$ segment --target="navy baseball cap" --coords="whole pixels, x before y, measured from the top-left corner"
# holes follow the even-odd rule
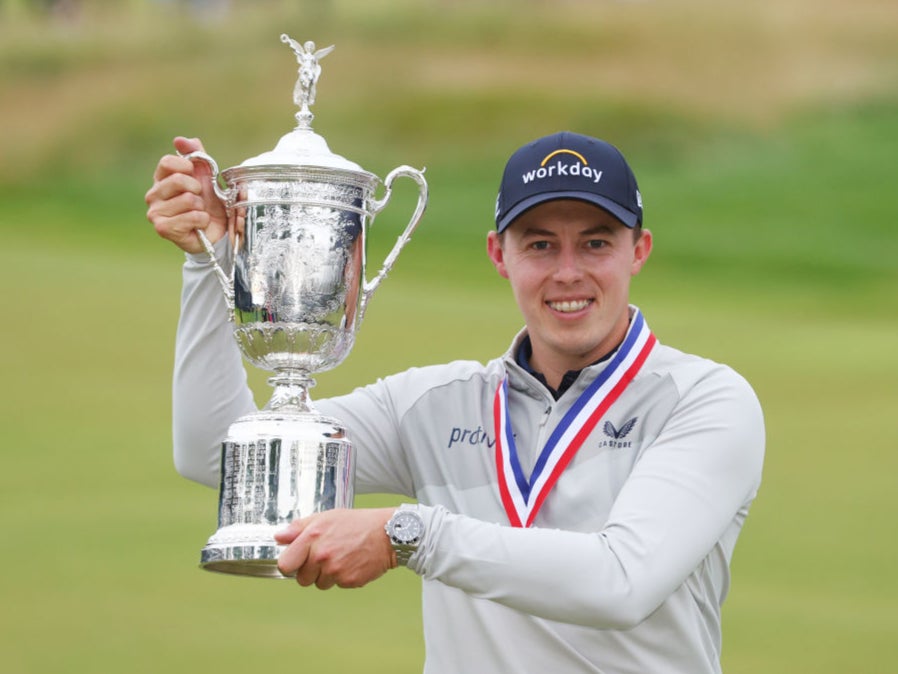
[[[496,225],[499,232],[504,231],[514,219],[530,208],[547,201],[558,199],[578,199],[594,204],[609,212],[630,229],[642,223],[643,213],[641,197],[634,174],[620,151],[605,141],[572,132],[566,131],[546,136],[521,147],[510,158],[505,167],[496,204]]]

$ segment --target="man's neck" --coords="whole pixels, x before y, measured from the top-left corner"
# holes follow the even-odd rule
[[[579,355],[557,353],[547,349],[536,350],[529,334],[526,340],[528,369],[539,373],[550,388],[557,391],[564,381],[569,372],[579,373],[582,369],[606,359],[619,348],[626,337],[630,322],[630,317],[628,312],[626,321],[621,323],[590,351]]]
[[[609,354],[606,353],[594,359],[583,358],[576,361],[571,360],[563,364],[559,364],[554,366],[550,364],[542,365],[539,360],[531,360],[531,366],[533,370],[541,374],[550,388],[557,391],[562,387],[566,377],[571,373],[578,373],[587,366],[603,361]]]
[[[573,367],[560,372],[556,369],[547,371],[541,368],[534,362],[530,337],[526,336],[519,346],[516,355],[516,361],[526,370],[549,389],[556,400],[575,382],[583,368],[596,364],[608,358],[618,346],[597,359],[588,361],[584,359],[582,367]]]

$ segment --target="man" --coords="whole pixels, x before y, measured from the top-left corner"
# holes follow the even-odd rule
[[[526,325],[503,356],[487,363],[461,362],[410,370],[338,398],[315,401],[321,412],[345,421],[357,450],[357,491],[398,493],[418,502],[393,509],[333,510],[296,521],[278,535],[285,548],[278,567],[303,585],[359,587],[402,563],[422,576],[427,672],[623,672],[697,674],[720,671],[720,608],[729,587],[729,565],[737,537],[760,483],[764,446],[763,416],[751,387],[730,368],[660,345],[637,308],[629,305],[629,285],[652,251],[652,234],[642,227],[642,202],[634,175],[619,150],[602,141],[566,131],[539,139],[515,151],[505,168],[496,207],[496,229],[487,235],[487,252],[498,273],[508,280]],[[225,254],[227,217],[198,166],[171,154],[160,161],[146,202],[157,231],[187,251],[174,380],[174,452],[180,473],[214,487],[218,484],[219,444],[229,424],[254,406],[211,267],[193,231],[202,228]],[[180,153],[198,149],[197,141],[175,139]]]

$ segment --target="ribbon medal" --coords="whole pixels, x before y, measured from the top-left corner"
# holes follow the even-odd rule
[[[508,414],[508,384],[506,375],[497,388],[494,399],[494,423],[496,435],[496,461],[500,495],[511,525],[515,527],[530,527],[545,499],[573,457],[607,411],[638,373],[656,342],[638,309],[634,315],[624,341],[604,370],[584,391],[554,429],[538,457],[529,480],[525,476],[521,467]]]

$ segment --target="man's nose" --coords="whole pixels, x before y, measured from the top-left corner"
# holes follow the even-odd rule
[[[572,247],[564,246],[559,252],[557,259],[557,265],[553,276],[556,281],[564,283],[572,283],[582,278],[583,272],[582,260],[581,260],[577,250]]]

